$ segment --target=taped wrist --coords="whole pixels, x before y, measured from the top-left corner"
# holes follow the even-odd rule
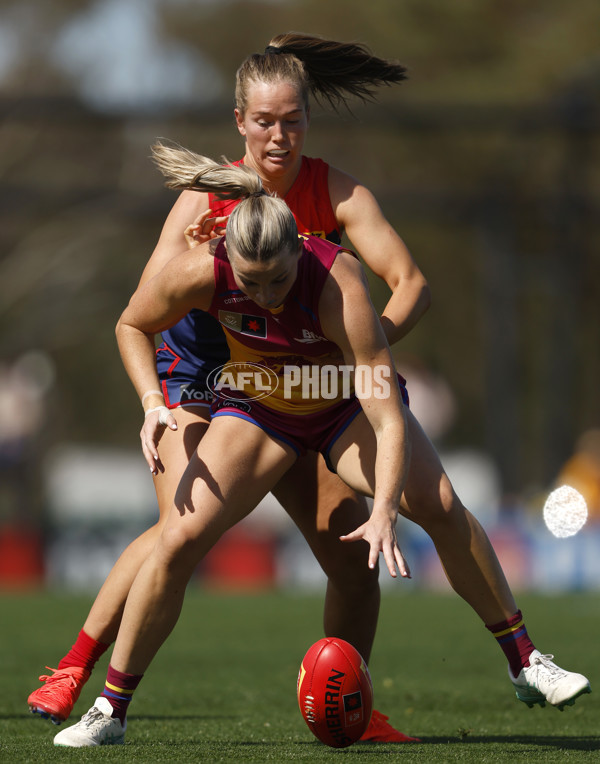
[[[150,413],[159,412],[159,423],[163,425],[167,425],[167,419],[170,414],[169,409],[164,405],[152,408],[145,411],[145,417],[146,419]]]

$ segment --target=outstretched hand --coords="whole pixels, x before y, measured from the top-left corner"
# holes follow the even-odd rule
[[[391,577],[396,578],[399,571],[402,578],[411,578],[410,570],[398,544],[396,532],[396,514],[393,519],[383,513],[373,512],[369,520],[350,533],[339,537],[342,542],[352,542],[362,540],[367,541],[370,547],[368,564],[371,569],[375,568],[380,552],[382,553]]]
[[[157,447],[166,427],[172,430],[177,430],[177,423],[175,418],[169,409],[165,406],[160,406],[147,411],[145,417],[144,424],[140,432],[140,436],[143,453],[152,474],[157,474],[165,470],[160,460]]]
[[[192,249],[200,244],[217,237],[222,236],[225,232],[225,226],[229,216],[211,217],[212,210],[207,209],[198,216],[192,224],[188,225],[184,232],[184,235],[189,249]]]

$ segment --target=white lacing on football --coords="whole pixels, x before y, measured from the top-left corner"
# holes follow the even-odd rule
[[[305,698],[304,707],[305,714],[307,721],[315,723],[316,719],[314,704],[314,697],[308,694]]]

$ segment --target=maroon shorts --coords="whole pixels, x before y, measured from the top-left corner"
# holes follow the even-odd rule
[[[360,401],[353,396],[319,412],[311,414],[288,414],[274,410],[261,404],[258,400],[243,398],[238,400],[216,397],[211,406],[211,417],[232,416],[241,418],[254,424],[273,437],[287,444],[300,456],[311,450],[322,453],[329,469],[334,472],[329,459],[330,449],[362,409]],[[403,402],[408,406],[408,395],[403,377],[397,375]]]

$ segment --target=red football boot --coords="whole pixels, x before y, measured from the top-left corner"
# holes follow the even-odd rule
[[[374,709],[368,726],[365,732],[360,739],[361,741],[368,742],[397,743],[417,743],[422,741],[418,738],[408,736],[392,727],[388,722],[389,717]]]
[[[49,718],[55,724],[59,724],[68,718],[79,696],[84,685],[90,677],[91,671],[81,667],[69,667],[62,669],[53,669],[46,667],[54,674],[40,676],[39,680],[46,683],[29,695],[28,702],[31,713],[38,714],[44,718]]]

